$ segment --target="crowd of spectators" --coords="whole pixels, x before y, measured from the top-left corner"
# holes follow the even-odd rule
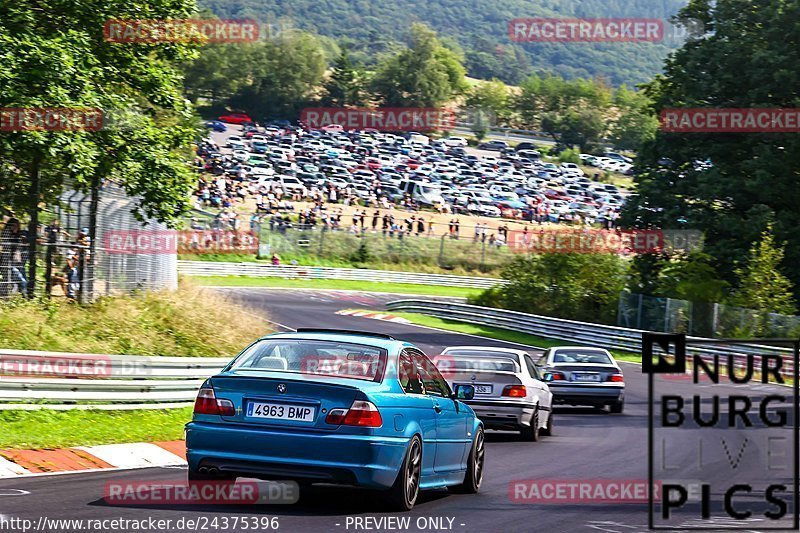
[[[53,295],[66,297],[70,299],[77,299],[81,288],[81,270],[91,264],[92,258],[90,250],[91,241],[88,228],[84,228],[72,234],[62,228],[57,218],[49,223],[38,225],[36,238],[37,248],[45,259],[50,261],[49,269],[45,263],[46,271],[50,273],[47,290]],[[10,217],[4,221],[3,228],[0,232],[0,297],[8,297],[14,294],[27,294],[29,287],[29,275],[28,271],[30,243],[29,232],[22,224],[18,218]]]

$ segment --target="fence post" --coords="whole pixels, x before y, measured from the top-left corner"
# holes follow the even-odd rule
[[[440,248],[438,262],[440,267],[444,267],[444,253],[445,241],[446,235],[443,234],[440,241]]]
[[[717,337],[718,335],[719,307],[719,303],[713,303],[712,322],[712,329],[711,333],[712,337]]]
[[[664,322],[664,331],[668,333],[671,331],[670,325],[670,304],[671,298],[666,298],[664,313],[665,317]]]
[[[85,266],[86,254],[86,248],[80,247],[78,254],[78,274],[79,284],[77,298],[80,304],[86,303],[86,275],[85,277],[86,270]]]
[[[637,311],[637,329],[642,329],[641,325],[642,319],[642,310],[643,300],[643,296],[640,292],[639,297],[639,299]]]
[[[56,233],[51,228],[48,232],[48,244],[46,248],[45,259],[46,263],[45,274],[45,292],[47,297],[50,297],[52,292],[52,267],[53,249],[56,242]]]

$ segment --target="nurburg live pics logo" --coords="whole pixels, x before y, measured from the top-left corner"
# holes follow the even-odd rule
[[[681,334],[644,333],[642,343],[642,370],[648,377],[648,476],[651,489],[656,483],[660,484],[660,496],[649,496],[649,528],[657,530],[797,530],[800,525],[798,513],[798,370],[797,366],[800,341],[784,339],[735,340],[717,339],[689,339]],[[691,363],[691,380],[662,380],[667,375],[686,375]],[[785,387],[789,378],[793,378],[792,387]]]

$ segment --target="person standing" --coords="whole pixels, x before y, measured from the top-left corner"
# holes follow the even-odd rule
[[[27,292],[28,283],[24,273],[27,256],[27,233],[22,231],[20,221],[15,218],[10,218],[0,235],[0,267],[2,274],[2,281],[0,281],[0,297],[10,296],[13,286],[16,286],[19,293],[23,294]]]

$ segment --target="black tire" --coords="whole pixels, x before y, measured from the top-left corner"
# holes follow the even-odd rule
[[[554,414],[552,410],[549,413],[547,423],[545,427],[541,431],[542,436],[553,436],[553,420]]]
[[[530,426],[521,428],[520,432],[522,439],[526,441],[535,442],[540,439],[539,416],[539,410],[537,405],[534,411],[531,421]]]
[[[624,407],[624,400],[620,400],[608,405],[609,406],[609,412],[615,414],[619,414],[623,413]]]
[[[457,486],[451,487],[454,492],[472,494],[476,494],[479,490],[483,479],[485,456],[485,437],[483,429],[479,428],[476,433],[470,453],[468,458],[467,469],[463,483]]]
[[[386,502],[392,511],[408,511],[412,509],[417,499],[419,492],[421,474],[422,454],[422,444],[421,440],[418,436],[414,436],[411,440],[407,449],[400,471],[394,484],[385,494]]]

